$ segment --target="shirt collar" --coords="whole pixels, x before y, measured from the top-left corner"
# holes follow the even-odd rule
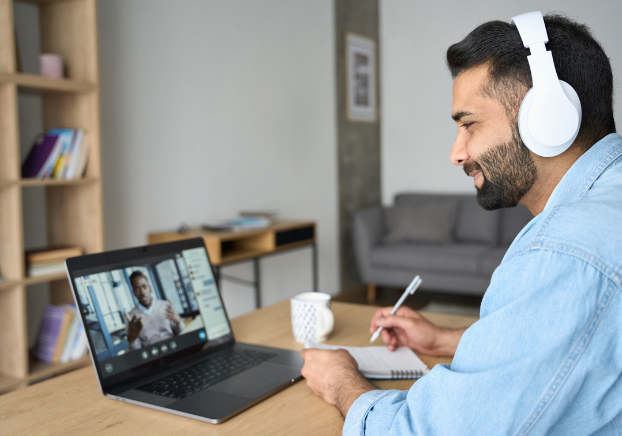
[[[137,307],[142,311],[148,314],[151,314],[151,312],[154,306],[155,300],[152,300],[152,303],[149,308],[144,307],[141,303],[137,302]]]
[[[622,153],[622,138],[618,133],[613,133],[608,135],[596,143],[577,160],[566,173],[555,188],[545,206],[544,210],[550,209],[559,204],[574,202],[584,198],[594,183],[598,178]]]

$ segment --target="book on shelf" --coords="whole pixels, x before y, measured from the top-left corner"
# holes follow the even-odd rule
[[[38,135],[28,155],[22,165],[22,177],[27,178],[68,180],[81,178],[84,174],[88,160],[89,150],[84,131],[77,129],[52,129],[45,134]]]
[[[50,305],[46,306],[41,322],[38,336],[35,348],[33,353],[36,358],[44,362],[52,364],[63,363],[80,358],[86,353],[87,349],[86,337],[75,304],[61,305],[63,306]]]
[[[31,277],[35,277],[62,272],[65,270],[64,266],[64,262],[67,258],[79,256],[83,254],[82,248],[78,246],[54,246],[46,248],[30,250],[26,251],[25,255],[27,275]]]
[[[54,162],[58,159],[58,155],[60,152],[60,143],[57,135],[47,135],[41,134],[37,136],[31,149],[22,166],[22,178],[43,178],[47,168],[50,166],[52,161]]]
[[[34,249],[26,251],[26,260],[30,263],[47,263],[60,260],[64,261],[66,258],[79,256],[83,254],[83,250],[80,246],[60,245],[45,247],[47,248]]]
[[[30,277],[38,277],[48,275],[57,274],[65,271],[64,264],[64,260],[59,262],[33,265],[28,265],[27,270],[27,275]]]
[[[68,158],[69,149],[75,132],[71,129],[51,129],[48,133],[53,135],[57,135],[60,139],[61,143],[61,148],[59,156],[53,168],[50,178],[55,179],[62,179],[63,170],[66,162]]]

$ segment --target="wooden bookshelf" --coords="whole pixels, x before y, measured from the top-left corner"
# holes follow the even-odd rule
[[[96,83],[66,79],[52,79],[31,74],[19,73],[0,73],[0,83],[17,85],[21,91],[30,92],[42,92],[40,93],[51,92],[83,93],[96,91]]]
[[[13,377],[5,376],[0,374],[0,394],[6,393],[20,388],[24,385],[24,381]]]
[[[31,358],[30,363],[28,381],[30,383],[39,381],[52,376],[63,374],[68,372],[91,364],[91,359],[88,354],[79,359],[64,363],[54,364],[49,364]]]
[[[54,304],[66,303],[72,300],[65,274],[59,273],[27,278],[24,263],[24,233],[29,230],[24,225],[23,198],[25,189],[44,189],[47,212],[47,245],[79,245],[87,254],[103,251],[103,220],[101,182],[100,105],[97,40],[96,0],[30,0],[38,9],[41,53],[59,53],[63,58],[68,78],[52,79],[16,71],[15,33],[13,16],[14,0],[0,0],[0,266],[4,279],[0,284],[0,393],[21,388],[33,383],[89,364],[89,357],[58,365],[48,365],[31,359],[28,344],[28,313],[26,287],[41,283],[50,283],[50,301]],[[77,180],[49,180],[21,179],[20,123],[26,121],[19,118],[30,116],[18,110],[18,95],[34,94],[41,99],[43,131],[62,127],[83,129],[88,137],[89,157],[85,177]]]
[[[98,183],[100,180],[97,178],[85,177],[80,179],[66,180],[63,179],[59,180],[55,180],[27,179],[21,179],[16,183],[23,187],[50,186],[61,186],[80,185],[84,185],[94,183]]]
[[[25,286],[27,286],[42,283],[51,282],[59,280],[66,281],[67,277],[65,272],[61,272],[59,273],[49,274],[40,276],[26,277],[21,283]]]
[[[0,282],[0,291],[11,288],[11,287],[16,286],[20,284],[20,281],[14,280],[4,280]]]

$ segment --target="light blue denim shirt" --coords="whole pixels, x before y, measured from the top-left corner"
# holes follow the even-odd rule
[[[591,435],[622,435],[622,136],[610,134],[581,156],[565,175],[553,192],[544,210],[527,225],[515,239],[493,276],[482,302],[479,321],[472,325],[462,337],[451,365],[438,364],[408,391],[371,391],[360,396],[349,410],[343,428],[343,435]]]

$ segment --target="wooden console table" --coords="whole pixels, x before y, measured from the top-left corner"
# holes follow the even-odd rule
[[[204,239],[211,263],[215,271],[215,277],[219,287],[222,278],[238,283],[251,286],[255,291],[255,308],[261,307],[260,269],[260,258],[266,256],[290,250],[307,247],[312,248],[313,290],[318,292],[318,285],[317,246],[315,234],[316,223],[312,221],[276,221],[266,228],[238,231],[217,231],[200,228],[192,228],[182,232],[176,231],[149,233],[148,238],[148,244],[168,242],[200,237]],[[223,275],[221,271],[221,266],[237,263],[244,261],[253,261],[253,282],[235,277]]]

